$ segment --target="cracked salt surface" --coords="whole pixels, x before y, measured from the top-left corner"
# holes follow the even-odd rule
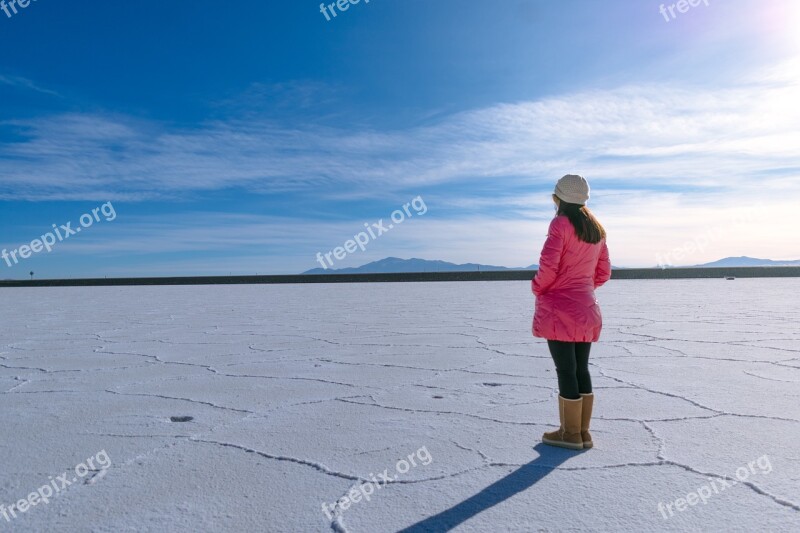
[[[800,279],[738,279],[733,283],[722,280],[613,281],[598,292],[605,316],[605,331],[591,358],[596,395],[595,448],[579,454],[537,445],[542,432],[556,421],[555,373],[544,342],[529,336],[533,299],[526,282],[404,284],[4,289],[0,320],[0,392],[2,472],[0,503],[8,506],[100,450],[107,450],[112,466],[7,523],[0,513],[0,530],[151,531],[499,531],[584,531],[653,530],[800,531],[800,466],[795,445],[800,437],[800,309],[796,303]],[[321,502],[332,503],[425,445],[434,461],[414,467],[379,491],[329,519],[322,511]],[[756,471],[749,479],[665,520],[658,508],[767,455],[773,471]]]

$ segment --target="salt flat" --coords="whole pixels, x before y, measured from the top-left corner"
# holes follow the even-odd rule
[[[800,386],[800,278],[666,281],[612,281],[598,292],[605,318],[605,331],[591,358],[596,396],[595,449],[577,453],[536,445],[542,433],[556,422],[556,379],[544,342],[530,336],[533,301],[528,282],[3,289],[0,294],[0,408],[2,414],[0,502],[6,509],[65,472],[76,479],[50,499],[0,521],[0,529],[19,531],[399,531],[706,531],[800,531]],[[75,467],[104,450],[111,465],[75,475]],[[351,500],[336,502],[358,486]]]

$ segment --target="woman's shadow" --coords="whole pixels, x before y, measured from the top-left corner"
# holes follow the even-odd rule
[[[552,447],[540,443],[533,448],[540,454],[537,458],[485,488],[478,493],[448,509],[401,530],[400,533],[446,532],[484,511],[531,487],[569,459],[575,456],[577,452],[559,448]]]

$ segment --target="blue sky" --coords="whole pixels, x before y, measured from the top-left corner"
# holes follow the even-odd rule
[[[38,0],[9,17],[0,12],[0,249],[17,250],[47,232],[111,201],[116,215],[11,266],[0,260],[0,278],[57,277],[294,273],[317,267],[316,254],[330,251],[418,196],[427,208],[333,265],[354,266],[389,256],[522,266],[536,262],[553,210],[549,195],[556,179],[567,172],[585,174],[594,188],[590,205],[608,229],[613,263],[624,266],[652,266],[667,256],[676,264],[694,264],[734,255],[800,260],[800,242],[793,218],[800,200],[800,37],[800,4],[790,1],[708,0],[666,21],[657,0],[505,0],[493,3],[468,0],[363,0],[328,22],[315,1],[167,1],[155,3]]]

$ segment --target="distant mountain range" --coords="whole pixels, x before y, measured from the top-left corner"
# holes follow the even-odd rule
[[[535,264],[524,267],[511,268],[502,266],[475,264],[477,263],[456,264],[439,260],[428,260],[415,258],[407,259],[390,257],[376,261],[357,267],[333,269],[316,268],[302,273],[311,275],[322,274],[377,273],[409,273],[432,272],[461,272],[484,271],[535,270],[539,266]],[[709,263],[687,266],[682,268],[740,267],[781,266],[800,266],[800,260],[784,261],[743,257],[730,257]],[[626,268],[614,266],[612,268],[617,269]],[[681,267],[670,266],[669,268],[681,268]]]
[[[305,274],[329,274],[334,273],[338,274],[355,273],[409,273],[432,272],[459,272],[482,271],[535,270],[539,265],[531,265],[527,267],[515,268],[471,263],[463,264],[458,264],[437,260],[428,260],[415,258],[405,259],[390,257],[357,267],[337,269],[327,268],[329,269],[317,268],[302,273]]]
[[[754,258],[745,256],[741,256],[739,257],[730,257],[709,263],[694,265],[696,267],[749,267],[772,266],[800,266],[800,260],[788,260],[784,261]]]

